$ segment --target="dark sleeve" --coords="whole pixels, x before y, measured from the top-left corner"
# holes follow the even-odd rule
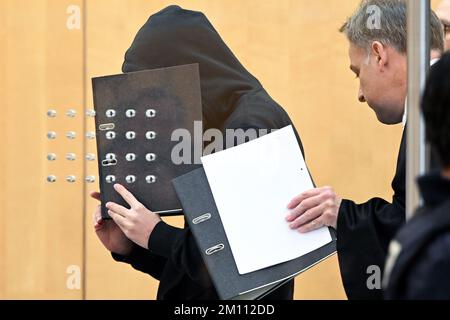
[[[164,257],[168,261],[161,279],[158,295],[158,299],[217,299],[214,287],[193,236],[188,225],[183,229],[177,228],[160,221],[156,226],[150,236],[148,246],[151,253]]]
[[[370,290],[367,285],[367,280],[372,273],[367,274],[367,268],[371,266],[377,266],[383,271],[389,244],[399,229],[405,223],[405,188],[406,166],[406,136],[404,132],[400,147],[396,173],[392,183],[394,195],[391,203],[379,198],[374,198],[362,204],[357,204],[349,200],[343,200],[340,207],[337,224],[337,248],[339,265],[346,294],[349,299],[382,299],[382,291],[375,289]]]
[[[450,268],[450,235],[447,234],[437,239],[422,252],[415,260],[408,272],[406,280],[404,295],[399,297],[399,299],[423,300],[427,299],[436,300],[450,300],[450,278],[448,275]]]
[[[371,274],[366,273],[369,266],[377,266],[383,271],[389,243],[404,221],[404,208],[396,202],[389,203],[382,199],[378,198],[374,198],[362,204],[356,204],[349,200],[343,200],[338,214],[337,235],[337,247],[338,257],[341,275],[346,293],[349,299],[382,299],[382,294],[381,290],[374,289],[370,290],[367,285],[367,280]]]
[[[201,296],[205,290],[209,292],[213,290],[212,283],[204,266],[203,261],[188,227],[182,229],[174,227],[162,221],[156,225],[149,238],[148,245],[148,250],[135,244],[130,254],[126,256],[112,253],[113,260],[130,264],[135,269],[148,274],[154,278],[161,281],[158,295],[163,295],[166,299],[175,294],[174,298],[179,298],[192,299]],[[178,288],[175,293],[169,291],[174,287]]]
[[[135,269],[148,274],[154,278],[160,280],[163,270],[167,261],[164,257],[153,254],[149,251],[135,244],[130,254],[126,256],[120,255],[112,252],[111,254],[114,260],[120,262],[128,263]]]

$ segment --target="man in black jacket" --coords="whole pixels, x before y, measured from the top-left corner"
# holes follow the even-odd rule
[[[424,204],[412,219],[400,230],[391,243],[385,272],[384,285],[387,286],[384,296],[388,299],[450,299],[450,157],[450,52],[432,67],[423,97],[422,106],[426,127],[427,140],[440,161],[442,170],[432,172],[422,177],[418,181]]]
[[[250,74],[240,63],[205,16],[199,12],[185,10],[177,6],[171,6],[151,16],[137,34],[125,57],[123,72],[129,72],[195,63],[199,64],[201,84],[203,112],[203,125],[205,130],[213,128],[224,132],[228,129],[256,129],[279,129],[292,124],[288,115],[268,94],[257,79]],[[115,185],[116,189],[130,205],[130,210],[110,202],[107,206],[114,221],[101,221],[99,208],[94,214],[94,223],[97,235],[106,248],[111,251],[115,260],[129,263],[136,269],[147,273],[160,281],[157,299],[219,299],[206,269],[192,233],[186,223],[183,229],[173,227],[165,223],[155,214],[143,206],[122,186]],[[269,299],[292,299],[294,282],[290,281],[266,297]],[[92,193],[93,198],[99,198],[99,193]],[[301,142],[296,132],[298,141],[301,147]]]
[[[331,226],[337,230],[337,250],[341,275],[346,293],[349,299],[382,299],[381,284],[381,274],[379,275],[380,281],[371,283],[370,274],[383,268],[389,243],[399,228],[405,222],[405,168],[406,164],[405,135],[403,133],[397,164],[397,169],[392,184],[394,194],[391,202],[378,198],[374,198],[362,204],[357,204],[350,200],[342,200],[331,187],[318,188],[304,193],[294,198],[288,206],[292,211],[286,218],[291,227],[302,232],[307,232],[323,226]],[[407,92],[406,19],[406,5],[404,1],[396,0],[365,0],[343,26],[341,30],[349,40],[350,69],[354,72],[360,83],[358,98],[360,102],[366,102],[374,111],[379,121],[389,125],[401,123],[405,113],[405,101]],[[443,49],[443,29],[439,20],[433,12],[430,18],[432,58],[439,56]]]

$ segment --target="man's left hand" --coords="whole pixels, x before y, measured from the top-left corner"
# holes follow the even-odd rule
[[[108,209],[108,213],[115,222],[129,239],[145,249],[148,249],[148,243],[150,235],[155,227],[161,220],[159,216],[148,209],[142,204],[123,186],[115,183],[114,188],[130,206],[130,209],[124,207],[113,202],[109,202],[105,205]]]

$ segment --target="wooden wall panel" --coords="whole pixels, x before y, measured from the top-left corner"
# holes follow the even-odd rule
[[[1,199],[0,204],[0,259],[1,263],[0,288],[0,298],[17,299],[79,299],[83,296],[81,288],[72,290],[67,287],[67,268],[72,265],[82,269],[83,217],[83,179],[82,160],[69,165],[64,159],[66,152],[73,152],[82,158],[82,116],[71,120],[63,115],[68,108],[77,109],[82,114],[83,107],[82,40],[81,30],[70,30],[66,28],[66,10],[69,5],[80,5],[81,1],[40,0],[30,1],[8,1],[0,1],[1,59],[0,97],[1,103],[2,156],[0,160]],[[81,138],[70,141],[63,136],[66,130],[72,130],[81,134]],[[72,184],[64,182],[64,176],[74,174],[82,181]],[[57,131],[57,139],[51,142],[45,137],[48,130]],[[47,118],[46,111],[51,108],[57,110],[58,116],[52,120]],[[51,163],[45,158],[49,151],[57,154],[57,161]],[[46,183],[47,174],[56,174],[57,182],[53,184]]]
[[[6,265],[5,261],[6,245],[5,226],[6,220],[4,214],[0,214],[0,299],[4,299],[6,295],[4,288],[6,285]],[[6,70],[6,63],[0,63],[0,105],[6,105],[6,77],[7,79]],[[6,16],[6,2],[0,2],[0,43],[5,44],[7,41],[7,34],[5,26]],[[0,119],[0,134],[2,137],[6,136],[6,117],[1,116]],[[5,169],[6,162],[3,156],[0,159],[0,177],[5,177]],[[0,203],[4,203],[5,199],[4,193],[0,191]],[[0,51],[0,59],[4,61],[6,55],[4,51]],[[2,147],[4,147],[4,142],[2,142]]]

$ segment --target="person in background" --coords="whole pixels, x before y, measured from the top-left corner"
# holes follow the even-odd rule
[[[441,21],[444,27],[445,39],[445,51],[449,51],[450,49],[450,0],[443,0],[439,5],[437,9],[436,8],[436,13],[439,18]]]
[[[339,265],[345,291],[349,299],[383,299],[380,274],[380,286],[368,286],[368,279],[371,274],[367,271],[376,266],[382,272],[385,262],[389,243],[405,220],[406,137],[404,131],[400,147],[396,171],[392,184],[394,194],[391,202],[375,197],[362,204],[357,204],[351,200],[342,200],[331,187],[323,187],[304,192],[293,199],[287,206],[291,210],[286,219],[292,229],[297,229],[301,232],[308,232],[326,225],[337,230],[337,249]],[[359,80],[358,100],[372,108],[381,123],[389,125],[400,124],[405,117],[405,102],[407,94],[407,67],[406,2],[398,0],[364,0],[352,16],[346,21],[341,30],[347,37],[349,41],[350,68]],[[443,52],[443,28],[437,16],[432,12],[430,19],[430,33],[431,59],[438,57]]]
[[[431,148],[439,160],[441,168],[417,179],[424,204],[406,225],[402,227],[391,243],[384,276],[385,299],[450,299],[450,152],[450,53],[446,53],[431,69],[422,101],[422,108],[426,129],[426,136]]]

